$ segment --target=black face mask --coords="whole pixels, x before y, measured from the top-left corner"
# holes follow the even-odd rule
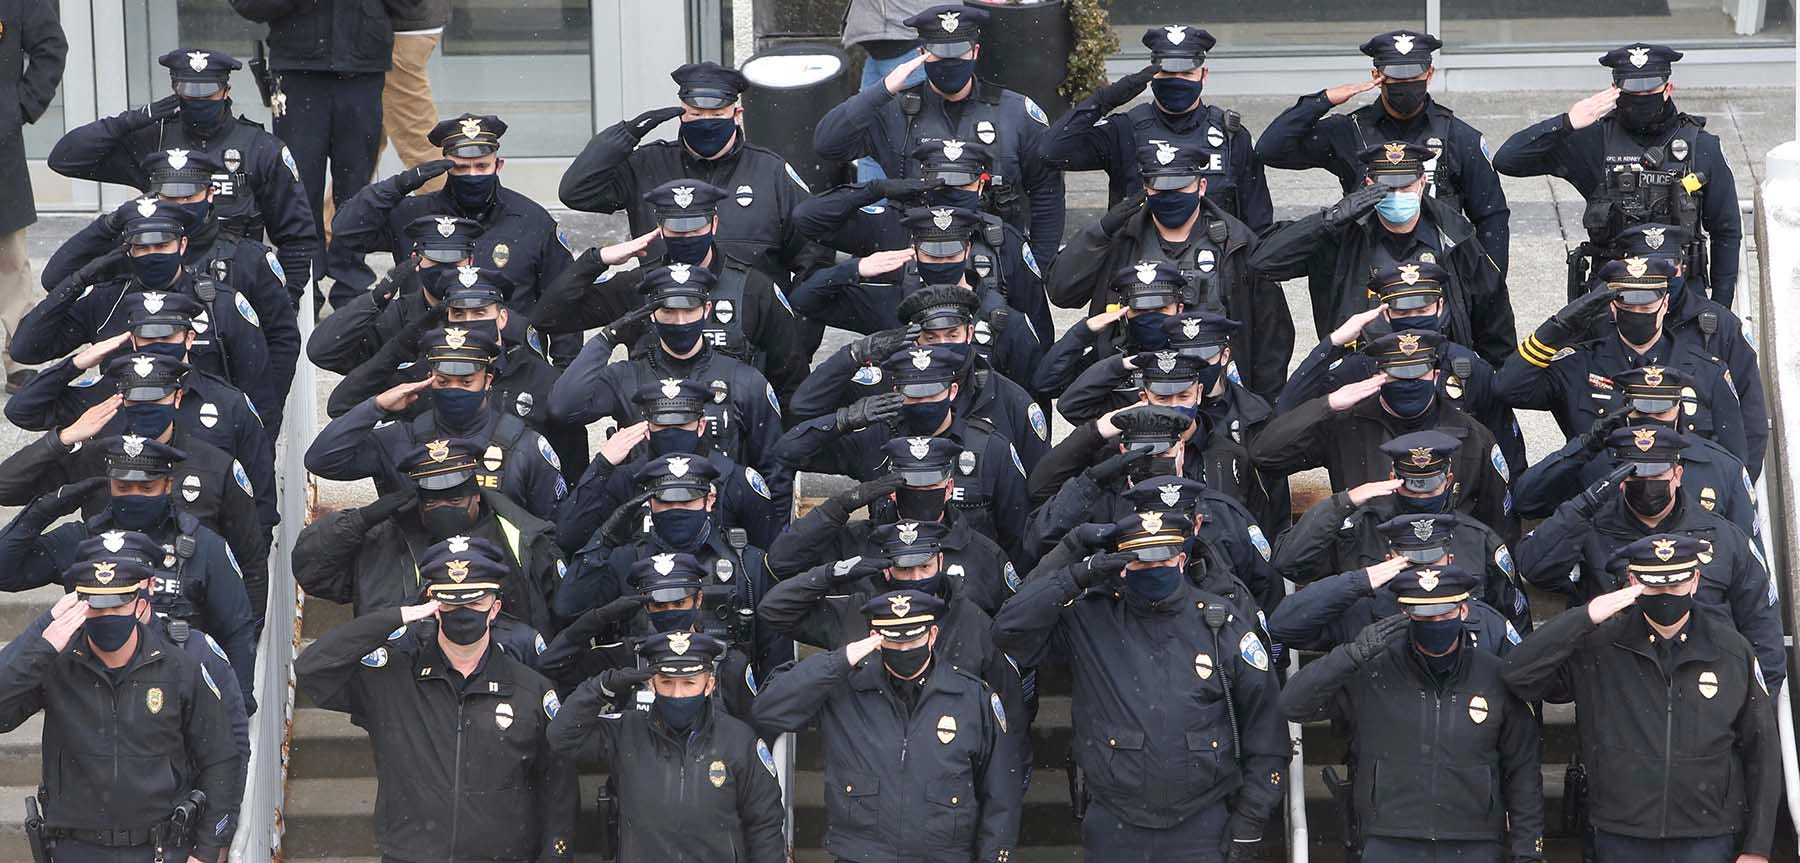
[[[453,200],[464,214],[475,215],[484,214],[494,200],[499,186],[497,173],[481,174],[450,175],[447,184]]]
[[[1624,482],[1624,496],[1626,504],[1633,512],[1646,517],[1662,513],[1673,501],[1672,481],[1667,479],[1642,479],[1632,478]]]
[[[88,619],[83,623],[86,636],[98,650],[110,652],[118,650],[123,647],[135,630],[137,622],[136,615],[107,615]]]
[[[1388,318],[1394,332],[1399,332],[1410,330],[1439,331],[1441,324],[1441,314],[1393,317]]]
[[[420,520],[427,533],[435,540],[440,540],[466,533],[474,525],[475,519],[464,506],[444,506],[425,508],[421,504]]]
[[[1658,334],[1659,324],[1657,318],[1658,312],[1644,312],[1616,310],[1616,324],[1622,338],[1628,343],[1634,345],[1647,345],[1654,341]]]
[[[147,254],[128,258],[128,265],[134,277],[147,288],[157,289],[165,287],[174,281],[182,266],[181,254],[174,252]]]
[[[894,491],[897,511],[901,519],[919,521],[936,521],[940,519],[946,507],[947,489],[933,488],[922,489],[902,486]]]
[[[119,410],[119,414],[125,418],[127,431],[132,434],[148,438],[159,437],[162,433],[170,428],[177,411],[177,406],[172,403],[149,402],[151,403],[127,403]]]
[[[965,269],[965,261],[939,262],[917,261],[916,267],[922,282],[929,285],[941,285],[956,284],[960,282]]]
[[[109,507],[113,520],[118,526],[127,530],[146,532],[163,522],[170,508],[170,498],[166,495],[152,495],[120,494],[111,496]]]
[[[1694,599],[1693,595],[1657,594],[1644,593],[1639,596],[1636,603],[1648,619],[1661,626],[1673,626],[1691,611]]]
[[[902,404],[899,413],[899,423],[903,432],[909,435],[918,435],[925,436],[934,435],[949,415],[951,400],[946,398],[937,401]]]
[[[1411,497],[1399,494],[1394,495],[1396,510],[1401,513],[1417,513],[1428,514],[1445,512],[1450,489],[1447,481],[1441,491],[1437,494],[1427,497]]]
[[[1203,87],[1203,82],[1177,77],[1168,78],[1152,78],[1150,86],[1156,107],[1161,111],[1168,114],[1181,114],[1189,112],[1198,106]]]
[[[1621,93],[1616,101],[1615,112],[1621,124],[1627,129],[1633,131],[1646,131],[1661,118],[1669,102],[1662,93],[1642,94]]]
[[[185,362],[189,351],[185,343],[179,342],[150,342],[137,347],[136,351],[159,355],[176,361]]]
[[[911,648],[903,649],[882,648],[882,660],[889,673],[895,677],[904,680],[912,680],[918,678],[923,672],[931,656],[929,642]]]
[[[914,590],[934,596],[942,596],[944,577],[941,573],[923,579],[907,580],[902,580],[884,576],[884,581],[888,591],[909,590]]]
[[[1200,196],[1198,191],[1171,190],[1159,192],[1146,198],[1153,219],[1164,228],[1177,228],[1187,223],[1199,206]]]
[[[710,158],[722,152],[731,141],[737,130],[736,120],[731,117],[690,119],[681,123],[678,134],[682,142],[696,154],[704,158]]]
[[[181,98],[180,103],[179,116],[182,123],[190,132],[202,137],[208,137],[219,130],[222,125],[230,118],[231,102],[229,98],[215,100],[211,99],[195,99]]]
[[[1423,80],[1392,82],[1383,85],[1383,95],[1389,114],[1399,119],[1407,119],[1416,115],[1423,109],[1427,96],[1427,81]]]
[[[480,421],[487,393],[483,391],[472,391],[454,387],[442,387],[429,390],[436,416],[446,428],[453,430],[468,430]]]
[[[653,326],[659,339],[671,354],[683,355],[695,348],[703,333],[706,324],[703,319],[685,323],[670,323],[652,320]]]
[[[710,522],[710,513],[704,509],[668,509],[650,514],[654,533],[671,547],[686,551],[696,550],[705,538]]]
[[[437,266],[427,268],[421,267],[416,272],[417,281],[424,290],[437,300],[441,300],[447,293],[450,287],[456,283],[459,269],[455,266],[442,264]]]
[[[648,432],[648,439],[652,452],[658,456],[676,453],[699,453],[699,431],[679,427],[671,427]]]
[[[456,323],[455,326],[461,327],[472,333],[480,333],[497,344],[501,344],[501,338],[498,318],[476,320],[468,320]]]
[[[665,725],[678,732],[685,732],[692,728],[699,717],[706,703],[707,695],[678,696],[659,696],[652,703],[652,708]]]
[[[940,187],[927,191],[926,200],[929,205],[943,207],[958,207],[980,212],[982,202],[980,191],[949,187]]]
[[[457,607],[440,611],[438,615],[440,632],[453,643],[460,645],[474,644],[487,634],[489,628],[488,613],[465,607]]]
[[[1165,454],[1134,462],[1127,467],[1127,486],[1142,482],[1155,477],[1180,475],[1173,456],[1166,453]]]
[[[931,84],[942,93],[949,95],[957,93],[970,82],[974,72],[975,61],[971,58],[948,58],[930,60],[924,64],[926,75]]]
[[[1440,620],[1410,620],[1409,625],[1410,633],[1415,644],[1429,662],[1433,654],[1445,654],[1458,644],[1463,631],[1463,622],[1459,617]]]
[[[692,630],[699,614],[698,609],[671,609],[667,610],[647,612],[647,617],[652,629],[657,632],[683,632]]]
[[[683,263],[698,266],[707,256],[714,247],[713,233],[708,231],[701,234],[663,237],[668,260],[673,263]]]

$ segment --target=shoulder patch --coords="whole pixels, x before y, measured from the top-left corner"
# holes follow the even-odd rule
[[[790,300],[782,289],[778,286],[772,285],[771,287],[775,296],[780,303],[790,314],[794,313]]]
[[[1752,656],[1753,666],[1753,675],[1759,687],[1765,696],[1769,696],[1769,690],[1757,657]]]
[[[229,663],[229,658],[218,643],[212,636],[203,634],[207,645],[215,655]]]
[[[1018,453],[1015,446],[1009,442],[1008,447],[1012,462],[1021,477],[1027,477],[1028,473],[1022,463],[1022,459]]]
[[[296,183],[302,182],[298,168],[289,148],[283,145],[281,152],[281,158],[285,166],[288,168]]]
[[[235,295],[234,305],[240,316],[254,327],[260,328],[260,321],[254,308],[243,294],[239,293]]]
[[[1024,101],[1026,112],[1031,118],[1042,125],[1047,126],[1050,124],[1047,116],[1043,110],[1029,96],[1025,96]]]
[[[222,701],[222,696],[219,688],[206,666],[202,665],[201,670],[203,681],[207,687],[217,699]],[[1760,671],[1758,671],[1758,677],[1760,682]]]
[[[765,389],[767,398],[772,408],[778,416],[781,414],[781,406],[774,390],[771,384],[765,384]]]
[[[1508,464],[1498,445],[1496,443],[1491,449],[1490,456],[1490,460],[1493,466],[1503,480],[1510,481],[1510,473]]]
[[[387,640],[392,641],[396,640],[403,636],[407,631],[407,626],[403,624],[394,630],[388,635]]]
[[[754,491],[766,499],[772,499],[771,491],[764,477],[753,468],[745,467],[744,471],[747,482]]]
[[[611,280],[617,272],[612,269],[608,269],[597,276],[592,283],[596,285],[604,283]]]
[[[788,176],[806,193],[810,194],[810,187],[801,177],[791,164],[784,162],[784,167]]]
[[[883,379],[883,374],[879,366],[867,365],[858,367],[857,371],[852,376],[852,381],[857,384],[865,386],[872,386],[880,383]]]
[[[224,546],[228,561],[234,572],[242,579],[243,573],[240,565],[235,556],[234,552],[227,542]]]
[[[1516,577],[1516,569],[1507,545],[1501,544],[1497,548],[1494,554],[1494,562],[1508,578]]]
[[[560,702],[556,693],[554,690],[546,690],[542,698],[542,705],[544,712],[548,718],[554,719],[560,708]]]
[[[389,653],[386,647],[384,646],[375,649],[361,658],[360,663],[366,667],[375,668],[385,667],[389,661]]]
[[[1241,638],[1238,645],[1241,658],[1253,667],[1260,671],[1267,671],[1269,666],[1269,659],[1268,654],[1261,641],[1255,633],[1246,631]]]
[[[1484,135],[1479,137],[1479,148],[1485,160],[1491,165],[1492,161],[1492,154],[1490,146]]]
[[[1259,525],[1249,524],[1247,531],[1248,536],[1252,544],[1266,562],[1270,560],[1272,555],[1271,546]]]
[[[746,663],[744,675],[744,682],[750,694],[754,696],[759,694],[759,686],[755,676],[753,663]]]
[[[255,417],[260,426],[262,422],[261,417],[254,404],[246,394],[245,397],[245,402],[253,417]]]
[[[879,204],[871,204],[860,207],[860,211],[870,215],[879,215],[885,212],[886,206]]]
[[[541,455],[548,464],[554,469],[560,471],[561,469],[560,459],[555,452],[546,439],[539,435],[536,438],[536,445]]]
[[[768,747],[762,740],[758,739],[756,743],[756,750],[759,759],[771,776],[779,779],[777,768],[772,754]]]
[[[1030,271],[1037,277],[1042,278],[1042,273],[1029,243],[1021,245],[1021,258]]]
[[[566,564],[563,560],[559,559],[555,561],[558,580],[565,579],[567,570]]]
[[[277,255],[272,251],[265,253],[265,261],[271,272],[278,280],[285,281],[285,271],[281,264]]]
[[[1510,621],[1506,621],[1505,624],[1506,637],[1510,643],[1517,645],[1521,643],[1521,636]]]
[[[1000,731],[1004,734],[1008,732],[1008,725],[1005,710],[997,693],[990,693],[990,707],[998,723]]]
[[[541,633],[534,633],[534,650],[535,654],[540,655],[547,649],[547,644]]]
[[[241,464],[238,460],[234,459],[232,465],[232,472],[233,478],[238,486],[243,490],[246,495],[254,497],[254,491],[250,480]]]
[[[1016,592],[1022,585],[1022,580],[1013,564],[1009,561],[1003,565],[1003,575],[1004,581],[1007,586],[1012,592]]]
[[[1048,433],[1048,421],[1042,409],[1035,401],[1028,405],[1027,411],[1030,424],[1035,434],[1042,440],[1047,441]]]

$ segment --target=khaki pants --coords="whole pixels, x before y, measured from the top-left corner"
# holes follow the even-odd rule
[[[8,351],[0,354],[0,371],[9,374],[22,366],[15,366],[10,357],[10,343],[22,317],[36,302],[36,291],[27,249],[25,228],[0,237],[0,327],[5,331]]]
[[[390,140],[407,167],[443,158],[440,150],[429,143],[427,135],[439,120],[432,93],[427,64],[440,39],[440,34],[395,35],[392,53],[392,67],[386,74],[382,97],[384,148]],[[419,190],[420,194],[433,192],[443,187],[445,179],[441,176],[431,180]]]

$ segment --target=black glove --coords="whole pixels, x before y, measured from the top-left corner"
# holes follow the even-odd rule
[[[1131,464],[1149,457],[1153,448],[1146,444],[1141,444],[1128,449],[1086,469],[1085,473],[1087,477],[1098,485],[1105,485],[1123,474]]]
[[[420,342],[426,332],[442,324],[446,316],[443,305],[428,309],[426,313],[411,321],[399,332],[390,344],[393,350],[399,352],[401,360],[417,358]]]
[[[1387,189],[1378,185],[1360,187],[1326,209],[1324,223],[1326,228],[1330,230],[1341,229],[1372,211],[1388,193]]]
[[[631,121],[628,128],[631,134],[640,140],[653,129],[670,119],[681,115],[685,110],[680,107],[665,107],[649,110],[639,115]]]
[[[1134,552],[1115,552],[1091,555],[1083,566],[1076,568],[1074,578],[1077,585],[1084,588],[1092,587],[1099,583],[1124,571],[1126,565],[1138,558]]]
[[[409,487],[380,497],[358,510],[365,527],[371,527],[387,520],[400,511],[415,504],[417,500],[417,492],[415,488]]]
[[[881,575],[883,571],[892,565],[892,561],[884,557],[870,556],[858,556],[825,565],[827,569],[829,581],[832,587],[842,587],[857,583],[867,578]]]
[[[621,332],[626,328],[650,317],[659,307],[655,302],[640,307],[614,321],[601,329],[600,335],[612,344],[618,344],[621,337]]]
[[[599,673],[596,677],[601,688],[615,696],[622,696],[651,679],[655,674],[651,669],[627,668],[614,668]]]
[[[1233,813],[1228,819],[1228,827],[1222,846],[1222,850],[1226,863],[1248,863],[1257,859],[1256,850],[1262,838],[1264,822],[1260,819]]]
[[[1588,431],[1584,432],[1578,436],[1584,451],[1590,454],[1596,454],[1605,449],[1607,437],[1629,423],[1629,411],[1619,411],[1597,419]]]
[[[1151,64],[1136,72],[1127,75],[1101,89],[1098,94],[1097,104],[1108,110],[1122,106],[1138,96],[1146,87],[1159,68]]]
[[[1567,346],[1585,332],[1595,316],[1601,313],[1613,298],[1614,292],[1603,286],[1578,297],[1537,327],[1534,334],[1538,341],[1551,348],[1559,348]]]
[[[76,282],[83,286],[94,284],[105,279],[118,271],[126,264],[128,257],[122,249],[114,249],[82,266],[76,273]]]
[[[1575,511],[1584,519],[1591,518],[1598,508],[1618,490],[1622,481],[1634,473],[1635,467],[1634,463],[1626,462],[1614,469],[1610,474],[1594,482],[1578,496]]]
[[[883,423],[898,417],[904,399],[897,393],[889,392],[864,397],[847,407],[838,409],[834,416],[834,429],[841,434],[861,429],[877,423]]]
[[[1105,547],[1110,541],[1113,530],[1113,525],[1100,523],[1084,523],[1075,527],[1070,531],[1070,535],[1081,548],[1089,550],[1097,550]]]
[[[888,475],[864,482],[852,488],[833,496],[832,500],[842,507],[846,513],[865,506],[892,493],[905,484],[899,475]]]
[[[1112,207],[1100,220],[1100,226],[1104,234],[1111,236],[1117,233],[1127,220],[1137,213],[1146,201],[1146,193],[1140,187]]]
[[[1408,617],[1402,612],[1366,625],[1349,646],[1349,654],[1356,665],[1360,667],[1369,663],[1386,651],[1388,647],[1395,639],[1404,635],[1408,629]]]
[[[864,188],[884,198],[903,201],[911,201],[922,196],[929,190],[943,186],[942,180],[938,178],[926,179],[891,179],[885,178],[868,181]]]
[[[136,120],[139,126],[148,126],[156,122],[175,118],[179,112],[181,101],[179,96],[172,94],[136,110]]]
[[[893,354],[903,348],[910,342],[905,327],[880,331],[863,337],[852,342],[850,346],[850,357],[853,362],[859,365],[871,363],[880,364]]]
[[[106,477],[93,477],[63,486],[56,491],[40,496],[29,505],[28,511],[40,524],[47,525],[59,518],[78,511],[89,496],[109,485]]]
[[[372,300],[377,310],[384,309],[409,284],[416,287],[418,283],[419,256],[415,254],[396,265],[384,279],[372,288]]]
[[[641,595],[633,594],[618,598],[603,606],[586,611],[569,627],[580,632],[588,633],[591,637],[600,638],[604,641],[616,640],[617,626],[643,606],[646,598]]]
[[[403,193],[410,193],[420,188],[433,179],[447,172],[455,166],[455,162],[446,158],[422,163],[404,170],[396,176],[397,186]]]

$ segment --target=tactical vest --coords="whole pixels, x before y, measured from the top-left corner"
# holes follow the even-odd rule
[[[1208,104],[1201,107],[1207,118],[1185,133],[1170,130],[1153,102],[1133,106],[1126,114],[1132,124],[1133,142],[1136,147],[1152,141],[1164,141],[1176,146],[1201,150],[1209,157],[1200,169],[1207,182],[1206,197],[1236,218],[1243,219],[1239,190],[1234,181],[1234,164],[1231,153],[1235,137],[1242,132],[1241,120],[1236,112]],[[1127,195],[1136,189],[1125,189]]]
[[[702,335],[715,350],[738,359],[759,369],[764,367],[765,358],[752,344],[745,334],[743,321],[745,288],[749,273],[747,268],[739,262],[727,258],[711,294],[712,312],[703,322]]]
[[[986,458],[990,440],[995,435],[994,426],[988,419],[977,416],[969,416],[963,422],[960,436],[962,451],[958,456],[954,472],[955,484],[946,506],[957,508],[960,518],[967,519],[972,530],[999,541],[996,524],[991,509],[993,503],[982,480],[996,470],[1012,469],[1010,465],[988,463]]]
[[[507,363],[503,371],[495,378],[490,386],[494,408],[504,415],[515,415],[524,421],[528,427],[541,433],[548,421],[547,412],[537,405],[535,395],[523,387],[523,363]],[[516,345],[507,349],[502,356],[526,349]],[[514,389],[515,377],[520,378],[520,387]]]
[[[1453,111],[1433,101],[1425,107],[1428,122],[1424,140],[1408,141],[1431,150],[1437,155],[1423,165],[1428,178],[1425,194],[1436,198],[1456,212],[1463,212],[1463,198],[1456,154],[1451,150]],[[1385,108],[1378,102],[1350,112],[1347,116],[1356,139],[1357,153],[1390,140],[1376,126],[1385,113]]]
[[[218,280],[210,275],[197,273],[192,280],[192,294],[205,308],[193,321],[196,336],[189,353],[197,359],[211,358],[219,366],[215,372],[241,390],[248,389],[249,382],[234,380],[229,348],[214,326],[220,319],[219,311],[237,301],[227,283]],[[195,363],[198,367],[211,372],[201,363]]]
[[[1231,317],[1228,300],[1231,288],[1225,281],[1221,267],[1224,259],[1223,247],[1228,237],[1228,226],[1222,221],[1212,220],[1203,214],[1190,233],[1187,247],[1176,259],[1166,256],[1153,219],[1145,218],[1138,241],[1139,259],[1147,261],[1166,261],[1179,269],[1188,283],[1183,295],[1183,306],[1189,310],[1204,310]],[[1123,302],[1122,296],[1116,296],[1115,300]]]
[[[1644,223],[1673,224],[1687,229],[1692,237],[1701,237],[1700,202],[1695,194],[1682,187],[1682,179],[1694,171],[1693,161],[1697,152],[1696,138],[1702,124],[1683,113],[1659,143],[1646,147],[1639,145],[1611,117],[1602,121],[1603,177],[1593,196],[1617,205],[1624,221],[1621,227]]]
[[[507,457],[528,429],[522,418],[496,408],[497,419],[489,435],[489,444],[481,455],[475,477],[480,488],[498,492],[503,486]],[[435,410],[427,410],[414,417],[409,426],[412,443],[419,444],[446,436],[435,424]]]
[[[163,120],[158,123],[158,149],[197,148],[207,153],[223,164],[224,170],[212,176],[214,193],[213,210],[223,230],[245,237],[260,239],[263,234],[264,221],[248,174],[243,168],[244,161],[257,145],[262,126],[234,117],[223,135],[207,140],[202,147],[191,139],[185,126],[178,120]]]
[[[1014,151],[1003,127],[1001,100],[1004,89],[977,80],[969,97],[963,101],[959,118],[954,129],[950,126],[943,99],[934,94],[930,97],[937,103],[934,110],[924,111],[928,84],[922,83],[902,91],[897,98],[905,121],[904,150],[900,155],[904,163],[903,178],[917,178],[921,173],[921,165],[909,155],[918,145],[950,139],[981,142],[993,155],[989,188],[993,212],[1029,236],[1030,206],[1021,178],[1023,154]]]

